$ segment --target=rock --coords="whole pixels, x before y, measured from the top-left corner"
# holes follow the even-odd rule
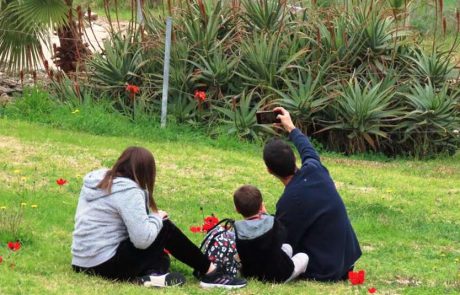
[[[4,93],[0,95],[0,106],[3,106],[9,103],[10,101],[11,103],[12,98],[7,95],[7,94]]]
[[[20,82],[13,79],[3,79],[1,82],[1,84],[9,86],[10,88],[14,88],[20,86]]]
[[[12,93],[16,91],[14,88],[5,87],[0,85],[0,95],[7,95]]]

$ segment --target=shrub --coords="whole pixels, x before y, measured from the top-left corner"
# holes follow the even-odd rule
[[[243,139],[255,140],[276,132],[267,126],[256,124],[254,113],[257,109],[282,105],[291,112],[297,126],[328,148],[349,153],[373,151],[384,152],[389,155],[408,154],[422,157],[457,149],[456,137],[427,134],[418,137],[421,131],[409,124],[421,124],[426,119],[417,113],[420,107],[414,104],[414,96],[427,95],[424,84],[432,88],[431,96],[444,96],[445,101],[455,101],[455,86],[445,83],[454,73],[452,57],[456,47],[444,51],[434,45],[429,54],[420,48],[421,38],[406,25],[407,6],[400,1],[369,1],[353,7],[338,2],[305,3],[292,7],[289,1],[268,0],[220,1],[191,0],[171,10],[173,25],[168,100],[169,118],[179,123],[203,127],[212,134],[229,133]],[[113,99],[117,109],[127,114],[142,113],[146,116],[158,116],[162,93],[165,26],[163,17],[146,11],[143,26],[130,26],[125,38],[114,32],[110,42],[106,42],[104,53],[94,55],[88,62],[89,82],[92,95]],[[141,92],[134,102],[123,89],[126,84],[141,86]],[[68,80],[62,95],[73,97],[80,96]],[[206,92],[206,100],[200,103],[192,97],[196,90]],[[458,119],[458,112],[449,111],[454,121]],[[450,130],[454,123],[448,123]]]
[[[380,82],[374,85],[370,83],[360,83],[356,78],[343,86],[334,102],[331,106],[336,120],[318,132],[323,132],[329,130],[335,131],[334,133],[340,140],[334,142],[332,147],[340,150],[344,150],[349,153],[362,152],[366,152],[371,148],[375,151],[380,150],[381,141],[389,138],[387,130],[395,126],[395,122],[402,113],[398,108],[393,105],[394,87],[383,84]]]
[[[240,138],[256,140],[261,140],[266,134],[270,134],[274,135],[276,133],[269,126],[257,124],[256,117],[256,112],[261,109],[264,103],[264,100],[259,98],[258,92],[252,91],[248,92],[244,91],[239,97],[238,99],[235,97],[228,100],[223,107],[215,106],[214,109],[218,111],[221,115],[218,120],[222,125],[217,132],[224,132],[228,134],[235,134]]]
[[[403,118],[403,122],[399,124],[397,130],[402,132],[400,137],[401,147],[405,147],[402,153],[409,153],[417,157],[431,157],[440,153],[454,153],[460,144],[460,139],[458,135],[458,130],[460,130],[460,111],[458,108],[458,101],[448,95],[448,87],[444,85],[441,89],[437,89],[430,83],[425,85],[417,84],[413,86],[410,92],[405,94],[406,113]]]

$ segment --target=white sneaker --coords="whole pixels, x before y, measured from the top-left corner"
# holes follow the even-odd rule
[[[158,274],[153,274],[144,276],[138,279],[139,283],[146,287],[159,287],[176,286],[180,286],[184,284],[186,280],[185,279],[185,278],[182,274],[178,273],[165,273],[167,274],[156,275]]]

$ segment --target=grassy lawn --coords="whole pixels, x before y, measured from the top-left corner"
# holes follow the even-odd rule
[[[72,272],[70,265],[70,248],[74,214],[77,203],[82,176],[91,169],[111,165],[122,150],[128,145],[142,145],[154,152],[159,169],[155,196],[160,208],[169,212],[171,218],[198,244],[202,238],[201,234],[191,234],[188,226],[200,224],[202,217],[198,207],[203,206],[205,214],[215,213],[219,217],[237,217],[233,210],[232,193],[241,184],[249,183],[259,186],[264,196],[268,210],[272,212],[283,187],[277,180],[266,173],[261,157],[261,147],[257,145],[234,145],[216,144],[209,140],[175,138],[170,136],[165,140],[160,131],[149,130],[149,141],[141,137],[95,135],[59,129],[45,125],[2,118],[0,122],[0,205],[0,214],[10,214],[23,204],[24,220],[19,236],[23,244],[22,249],[12,254],[5,244],[13,237],[4,229],[8,224],[0,224],[0,255],[4,257],[0,267],[0,294],[147,294],[144,288],[128,284],[114,283]],[[363,249],[363,255],[357,264],[357,269],[364,269],[367,273],[365,285],[360,289],[345,283],[329,284],[303,281],[285,285],[264,284],[251,280],[247,288],[228,293],[238,294],[367,294],[367,288],[376,287],[379,294],[458,294],[460,289],[460,156],[421,162],[403,160],[373,161],[327,154],[322,159],[330,171],[348,208],[349,214]],[[174,260],[171,268],[186,274],[188,281],[185,287],[152,291],[164,294],[221,294],[226,292],[217,290],[207,291],[200,289],[189,268]],[[62,187],[57,187],[55,180],[62,177],[70,182]]]

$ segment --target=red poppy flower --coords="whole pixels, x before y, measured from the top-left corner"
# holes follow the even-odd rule
[[[202,231],[207,232],[211,229],[216,225],[217,225],[219,221],[218,218],[213,215],[212,216],[208,216],[204,219],[204,223],[202,227]]]
[[[212,226],[214,225],[208,224],[203,224],[202,229],[202,231],[207,232],[214,227]]]
[[[20,242],[8,242],[8,248],[13,251],[18,251],[21,247],[21,246]]]
[[[200,102],[204,102],[206,98],[206,93],[205,91],[195,90],[194,94],[194,98],[198,101]]]
[[[220,220],[216,217],[212,215],[213,216],[209,216],[205,218],[204,222],[210,224],[214,225],[213,226],[217,224],[219,221]]]
[[[375,288],[370,288],[369,287],[368,292],[372,294],[375,293],[376,293],[377,289]]]
[[[190,231],[194,233],[198,233],[201,232],[201,227],[199,226],[190,226]]]
[[[131,94],[131,95],[136,94],[140,92],[140,88],[139,87],[135,85],[127,84],[125,90]]]
[[[348,278],[351,284],[354,285],[359,285],[364,283],[365,277],[365,271],[363,270],[361,270],[357,272],[350,271],[348,274]]]
[[[64,179],[60,178],[56,180],[56,183],[60,186],[61,186],[65,185],[68,181]]]
[[[0,256],[0,264],[3,262],[3,258],[4,257]]]

